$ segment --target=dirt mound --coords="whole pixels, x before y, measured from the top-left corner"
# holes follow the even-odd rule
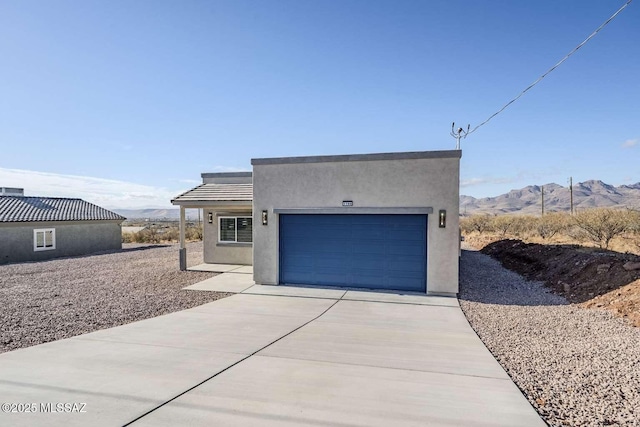
[[[546,245],[527,243],[517,240],[501,240],[485,246],[480,252],[491,256],[500,261],[505,267],[517,272],[530,279],[541,281],[555,293],[564,296],[570,303],[576,303],[589,308],[603,308],[611,310],[619,316],[627,318],[640,328],[640,256],[572,245]]]

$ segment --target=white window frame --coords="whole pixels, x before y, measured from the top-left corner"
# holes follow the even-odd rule
[[[248,219],[253,220],[252,216],[243,215],[241,216],[218,216],[218,243],[223,244],[253,244],[253,234],[250,242],[238,242],[238,219]],[[221,225],[223,219],[234,219],[235,223],[235,229],[234,227],[235,235],[233,241],[227,240],[221,240]],[[253,222],[252,224],[252,230],[253,228]]]
[[[55,228],[47,228],[43,229],[34,229],[33,238],[33,243],[34,251],[38,251],[55,250],[56,248],[56,237]],[[52,240],[52,246],[48,247],[46,245],[46,236],[47,232],[51,232]],[[38,244],[38,234],[43,233],[43,242],[45,246],[39,247]]]

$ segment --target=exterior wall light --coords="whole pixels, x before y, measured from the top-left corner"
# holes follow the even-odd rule
[[[211,224],[213,223],[213,212],[208,212],[208,223]]]
[[[268,211],[266,210],[262,210],[262,224],[264,225],[268,225]]]
[[[440,210],[439,213],[439,228],[445,228],[446,226],[446,210]]]

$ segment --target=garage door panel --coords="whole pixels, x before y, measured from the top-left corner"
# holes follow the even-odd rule
[[[392,278],[420,278],[424,279],[424,271],[417,269],[413,268],[412,269],[410,265],[406,266],[409,268],[402,268],[405,266],[401,263],[394,263],[392,262],[385,265],[385,269],[388,273],[387,275]]]
[[[389,252],[383,244],[384,241],[374,240],[367,240],[362,242],[365,243],[360,247],[358,253],[355,255],[365,257],[371,259],[377,258],[378,259],[385,259],[385,257]]]
[[[414,227],[408,229],[396,229],[387,231],[386,239],[392,242],[395,241],[405,242],[406,241],[416,241],[416,242],[424,240],[424,232],[418,228]]]
[[[322,256],[322,254],[328,254],[345,253],[349,252],[348,246],[350,242],[339,239],[335,240],[321,239],[314,240],[314,245],[311,249],[308,243],[309,239],[303,236],[288,246],[288,249],[293,253],[303,254],[317,256]]]
[[[408,241],[404,244],[394,243],[396,244],[391,244],[386,247],[386,253],[389,257],[414,256],[421,258],[425,258],[426,253],[421,242]]]
[[[380,275],[354,275],[351,282],[348,286],[355,287],[370,288],[374,288],[385,289],[387,284],[385,278]]]
[[[351,270],[354,272],[371,272],[371,274],[384,274],[385,270],[385,260],[380,261],[362,260],[353,264]]]
[[[314,283],[309,283],[306,281],[298,283],[300,284],[307,284],[329,286],[338,286],[335,284],[341,282],[343,276],[335,272],[324,272],[322,273],[317,273],[313,275]]]
[[[280,215],[280,283],[377,288],[419,291],[425,291],[426,263],[426,215]]]
[[[357,224],[351,226],[349,231],[350,237],[358,239],[385,239],[385,230],[381,228],[372,229],[371,226],[380,227],[382,224],[370,225],[361,224]]]
[[[401,290],[417,292],[420,288],[424,293],[424,279],[412,278],[400,278],[396,279],[386,279],[384,285],[381,289]]]
[[[286,283],[293,284],[308,284],[308,273],[306,272],[292,272],[288,274],[288,282]]]
[[[314,271],[328,270],[330,271],[336,269],[347,269],[351,266],[350,260],[346,257],[323,257],[321,258],[316,258],[313,264]]]
[[[292,255],[291,257],[290,268],[297,270],[310,270],[313,268],[314,258],[313,256],[303,255]]]

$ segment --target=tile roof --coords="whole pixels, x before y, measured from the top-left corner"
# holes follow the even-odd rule
[[[173,199],[171,203],[178,204],[181,202],[215,202],[238,201],[253,201],[253,184],[216,184],[210,183],[208,184],[202,184],[197,187],[182,194]]]
[[[115,213],[80,199],[68,198],[31,197],[17,196],[0,196],[0,223],[7,222],[31,222],[54,221],[80,221],[103,220],[125,220],[126,218]]]

